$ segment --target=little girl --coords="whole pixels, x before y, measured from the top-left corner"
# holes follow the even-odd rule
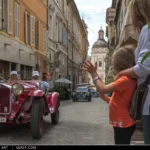
[[[109,102],[109,113],[110,125],[113,126],[114,130],[114,134],[115,144],[130,144],[131,138],[134,132],[136,127],[135,120],[134,120],[130,117],[129,112],[131,98],[136,87],[136,81],[133,79],[129,77],[125,76],[123,76],[118,79],[110,84],[107,85],[103,84],[101,78],[98,76],[97,71],[97,64],[96,62],[94,66],[90,61],[88,61],[83,64],[83,70],[88,71],[91,75],[93,79],[93,82],[95,85],[103,100],[104,99],[108,104]],[[135,62],[134,57],[134,51],[132,47],[130,46],[125,46],[127,47],[122,47],[120,48],[114,53],[113,58],[113,66],[115,70],[116,73],[121,71],[122,70],[129,68],[133,66]],[[112,97],[111,98],[104,94],[106,94],[107,93],[113,93]]]

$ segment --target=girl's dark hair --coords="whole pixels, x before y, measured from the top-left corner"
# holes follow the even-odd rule
[[[46,74],[47,76],[47,73],[43,73],[42,77],[42,81],[47,81]]]

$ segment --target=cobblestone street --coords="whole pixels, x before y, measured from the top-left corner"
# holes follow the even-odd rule
[[[29,124],[21,126],[0,127],[0,144],[22,144],[20,145],[26,144],[30,144],[34,145],[41,144],[43,145],[48,144],[48,145],[55,144],[86,144],[95,145],[100,144],[107,145],[112,144],[114,143],[113,138],[113,131],[111,127],[109,126],[108,121],[108,113],[107,104],[106,104],[98,99],[93,99],[92,102],[81,102],[63,101],[61,102],[60,111],[60,120],[59,124],[55,126],[51,124],[49,116],[45,118],[46,122],[45,123],[45,130],[43,136],[40,140],[33,140],[31,134],[30,130],[30,126]],[[133,137],[140,136],[142,136],[138,133]],[[136,144],[135,142],[132,144]]]

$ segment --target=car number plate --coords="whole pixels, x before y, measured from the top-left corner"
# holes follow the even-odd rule
[[[4,117],[0,117],[0,123],[2,123],[6,122],[7,119]]]

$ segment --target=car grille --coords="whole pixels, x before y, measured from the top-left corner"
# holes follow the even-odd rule
[[[82,93],[78,92],[77,95],[79,99],[85,99],[86,93],[85,91],[84,93],[80,92]]]
[[[5,86],[0,84],[0,114],[6,114],[10,113],[10,90],[7,86],[6,88]]]

